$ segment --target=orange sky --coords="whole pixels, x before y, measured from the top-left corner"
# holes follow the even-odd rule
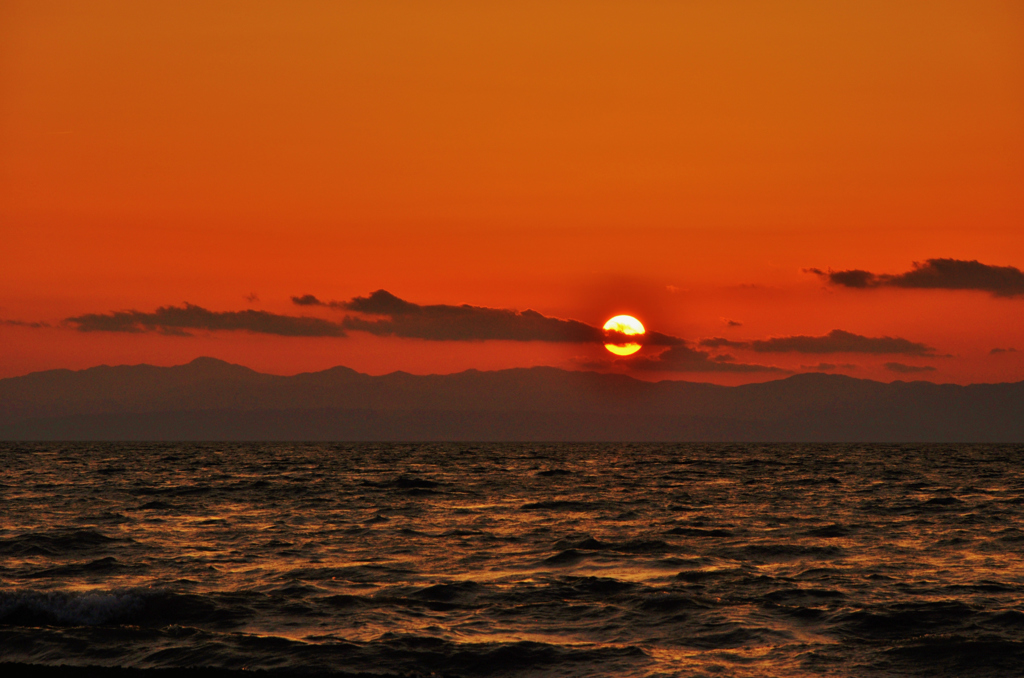
[[[0,324],[0,378],[48,368],[143,362],[167,365],[207,354],[277,374],[347,365],[366,372],[443,372],[540,364],[579,368],[604,355],[600,344],[434,341],[371,336],[300,338],[221,331],[182,337],[151,333],[79,332],[65,318],[132,309],[144,312],[188,302],[216,311],[259,310],[340,320],[343,311],[292,305],[293,294],[344,300],[382,288],[415,303],[526,309],[600,326],[612,314],[633,313],[650,329],[695,342],[714,336],[740,341],[844,331],[925,343],[939,356],[731,352],[736,360],[799,371],[824,362],[851,376],[966,382],[1024,380],[1024,295],[998,298],[983,290],[847,289],[802,271],[810,267],[902,274],[915,262],[939,257],[1024,268],[1024,4],[1017,2],[561,2],[51,2],[0,3],[0,321],[48,322],[49,328]],[[639,375],[730,383],[777,378],[780,373],[684,372]],[[886,362],[935,367],[923,373],[893,373]]]

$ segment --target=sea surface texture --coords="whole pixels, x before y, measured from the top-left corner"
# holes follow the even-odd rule
[[[1024,446],[413,444],[1,444],[0,463],[0,661],[50,665],[254,669],[301,674],[334,673],[441,676],[1020,676],[1024,667]]]

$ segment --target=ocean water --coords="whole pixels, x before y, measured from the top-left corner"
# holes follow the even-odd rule
[[[152,668],[265,669],[288,674],[347,673],[455,676],[1024,676],[1024,446],[417,444],[4,444],[0,447],[0,661],[30,664]]]

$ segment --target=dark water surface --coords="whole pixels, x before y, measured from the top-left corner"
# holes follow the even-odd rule
[[[584,676],[1023,675],[1024,666],[1024,446],[653,445],[257,444],[0,444],[0,661],[153,668],[204,667],[466,676]]]

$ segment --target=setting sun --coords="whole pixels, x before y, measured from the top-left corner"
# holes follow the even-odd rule
[[[640,321],[630,315],[618,315],[608,320],[603,326],[606,336],[613,332],[621,335],[636,336],[645,334],[646,330]],[[621,356],[626,356],[638,352],[642,345],[637,342],[606,343],[605,348],[612,353]]]

